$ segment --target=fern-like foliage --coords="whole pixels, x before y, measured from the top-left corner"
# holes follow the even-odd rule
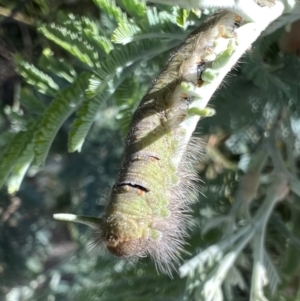
[[[19,190],[22,181],[28,169],[32,163],[34,158],[34,134],[36,129],[39,124],[39,119],[35,120],[37,121],[31,122],[27,127],[27,131],[23,133],[26,139],[23,138],[24,143],[18,155],[12,165],[11,172],[7,181],[8,192],[13,193]]]
[[[74,33],[68,30],[67,28],[53,24],[49,26],[44,25],[39,28],[40,32],[44,34],[47,38],[51,40],[72,54],[82,62],[86,64],[91,67],[93,67],[99,59],[97,54],[92,46],[86,42],[84,43],[80,43],[80,36],[78,33]]]
[[[116,22],[123,22],[128,20],[127,14],[123,13],[121,8],[118,6],[117,6],[115,1],[111,0],[93,0],[94,2],[100,9],[102,11],[107,15],[113,20]],[[133,3],[133,2],[134,1],[130,2]]]
[[[63,58],[57,59],[54,58],[54,54],[49,48],[45,48],[47,49],[44,49],[43,53],[39,59],[39,64],[43,66],[54,76],[54,75],[62,78],[68,82],[71,83],[73,82],[77,75],[77,74],[73,66],[65,61]]]
[[[33,95],[29,89],[25,88],[23,88],[20,92],[20,102],[25,111],[27,111],[33,114],[41,115],[45,111],[46,107],[45,103],[44,103],[37,97]]]
[[[119,112],[116,117],[119,122],[121,130],[124,134],[128,132],[131,119],[133,113],[136,106],[136,99],[141,98],[146,88],[146,84],[144,90],[136,79],[138,78],[134,75],[125,79],[119,86],[114,95],[114,97],[116,100],[116,104],[119,108]],[[129,86],[132,89],[128,89]]]
[[[107,103],[107,102],[121,83],[122,83],[133,70],[137,66],[134,63],[132,66],[125,69],[119,76],[115,76],[112,80],[107,83],[105,81],[104,83],[96,76],[90,79],[89,87],[86,92],[87,98],[77,112],[76,117],[74,121],[71,126],[71,130],[69,134],[68,147],[69,152],[81,151],[82,146],[87,135],[95,119],[98,110],[102,105]],[[109,76],[112,77],[113,73]]]
[[[24,77],[27,83],[35,87],[39,92],[52,96],[56,95],[56,94],[59,89],[59,87],[49,75],[40,70],[32,64],[29,63],[25,61],[20,57],[16,55],[16,64],[18,72]]]
[[[81,73],[72,84],[57,94],[50,106],[46,109],[43,103],[37,98],[28,94],[28,90],[24,89],[21,92],[21,103],[25,109],[39,116],[35,117],[34,121],[23,121],[24,124],[22,130],[17,133],[14,137],[7,145],[4,151],[2,151],[0,162],[0,187],[7,181],[8,190],[11,194],[18,190],[25,175],[28,169],[33,162],[38,165],[44,163],[48,151],[57,132],[63,123],[72,113],[76,109],[78,105],[85,97],[84,92],[88,85],[90,73]]]
[[[101,51],[102,50],[106,55],[110,53],[110,51],[114,48],[109,38],[101,34],[99,29],[99,25],[95,22],[83,16],[82,21],[83,33],[84,35],[91,44],[97,49]]]
[[[53,23],[49,26],[41,25],[40,30],[46,37],[62,47],[73,55],[88,67],[93,67],[95,75],[90,80],[89,88],[86,92],[87,98],[79,108],[70,130],[68,147],[69,151],[80,151],[100,107],[111,99],[116,99],[116,104],[123,102],[119,109],[118,119],[125,129],[129,123],[131,113],[138,99],[132,97],[125,105],[123,96],[119,99],[113,94],[121,83],[139,66],[138,62],[146,60],[155,59],[158,54],[168,51],[178,44],[182,34],[178,34],[178,14],[169,13],[165,11],[160,12],[155,8],[146,7],[145,3],[136,0],[124,1],[94,0],[95,4],[100,8],[103,14],[110,18],[116,27],[111,37],[113,43],[128,44],[122,47],[113,47],[108,37],[104,35],[103,29],[95,22],[86,17],[78,18],[73,15],[59,14],[59,24]],[[102,60],[98,59],[102,56]]]
[[[143,40],[138,43],[125,45],[124,47],[114,49],[104,62],[102,63],[100,68],[96,70],[96,73],[103,82],[108,82],[115,74],[119,72],[125,67],[129,66],[135,62],[144,59],[148,59],[162,52],[171,48],[174,44],[170,46],[168,45],[163,46],[159,40]]]
[[[39,128],[35,135],[34,143],[35,159],[35,164],[39,165],[45,162],[45,160],[53,140],[56,136],[57,132],[66,119],[74,112],[79,104],[83,101],[84,97],[84,93],[88,85],[88,81],[90,77],[90,73],[82,73],[70,86],[59,93],[45,112],[39,125]]]
[[[79,17],[73,14],[58,13],[55,21],[48,24],[42,24],[37,28],[42,35],[62,48],[74,58],[71,63],[64,58],[56,58],[48,45],[44,49],[36,65],[30,64],[19,57],[16,59],[18,69],[25,81],[33,87],[34,95],[29,95],[29,90],[26,86],[21,89],[21,103],[26,113],[38,115],[39,121],[31,131],[32,135],[25,138],[26,142],[21,150],[22,154],[14,169],[10,169],[7,175],[13,170],[9,182],[10,192],[17,190],[28,167],[33,163],[39,165],[44,162],[53,141],[59,129],[72,113],[76,111],[76,116],[73,122],[69,133],[68,148],[70,152],[80,151],[99,110],[105,105],[111,104],[117,108],[116,120],[121,124],[124,134],[128,127],[132,113],[143,93],[151,78],[157,74],[161,66],[158,56],[171,50],[178,45],[186,33],[184,32],[189,24],[195,23],[196,17],[187,11],[175,9],[168,11],[151,6],[146,6],[145,1],[131,0],[94,0],[95,5],[100,9],[101,23],[86,16]],[[136,75],[142,80],[138,85],[134,79]],[[45,102],[50,102],[49,107],[45,109]],[[86,69],[90,73],[83,73]],[[41,93],[47,96],[42,98]],[[189,23],[190,16],[193,21]]]
[[[28,132],[24,131],[20,131],[20,132],[16,134],[14,138],[10,142],[2,154],[0,161],[0,171],[1,169],[0,178],[0,187],[4,184],[12,170],[14,166],[14,164],[18,158],[23,148],[25,143],[28,139]]]
[[[57,44],[76,57],[80,61],[90,67],[98,66],[98,63],[102,56],[109,53],[113,47],[109,39],[101,34],[99,27],[95,22],[85,17],[78,18],[71,14],[67,15],[61,13],[58,18],[62,20],[61,24],[51,23],[48,25],[44,24],[39,27],[39,30],[43,35]]]
[[[270,91],[278,91],[274,88],[280,87],[280,91],[284,92],[285,96],[290,97],[291,93],[289,86],[282,79],[282,78],[277,75],[275,71],[277,71],[274,67],[272,67],[263,61],[261,54],[257,51],[254,50],[248,57],[247,64],[243,65],[243,69],[242,69],[246,76],[246,78],[252,81],[260,88]],[[277,94],[273,96],[278,96]]]
[[[169,40],[173,39],[177,40],[181,40],[185,37],[183,33],[178,26],[183,26],[176,21],[178,16],[164,12],[158,12],[155,7],[147,8],[147,11],[143,19],[139,20],[134,24],[127,22],[119,22],[117,27],[114,32],[112,36],[112,41],[116,43],[125,44],[134,41],[145,39],[159,38],[162,39]]]
[[[135,18],[139,19],[140,18],[144,18],[146,12],[148,8],[146,6],[145,1],[133,0],[117,0],[118,4],[124,9],[129,16]]]
[[[119,43],[124,45],[137,39],[136,35],[138,35],[141,31],[141,29],[137,26],[133,24],[123,23],[119,23],[118,27],[117,28],[112,36],[112,41],[116,43]]]

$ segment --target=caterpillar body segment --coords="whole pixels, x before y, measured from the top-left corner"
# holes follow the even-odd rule
[[[95,218],[83,217],[71,218],[72,220],[88,224],[96,229],[94,244],[101,245],[115,255],[125,257],[138,257],[151,256],[159,269],[170,274],[183,251],[184,239],[187,235],[189,220],[189,204],[192,199],[191,195],[197,192],[197,175],[192,166],[193,161],[201,151],[201,143],[191,136],[195,129],[200,117],[213,115],[215,110],[206,108],[206,103],[201,104],[202,95],[231,55],[235,52],[237,20],[240,26],[242,20],[233,13],[223,12],[211,17],[192,33],[170,57],[164,69],[153,83],[137,108],[133,116],[127,139],[121,168],[117,180],[110,193],[104,215],[95,222]],[[63,215],[58,215],[59,219],[63,219]],[[197,102],[197,107],[192,105]]]

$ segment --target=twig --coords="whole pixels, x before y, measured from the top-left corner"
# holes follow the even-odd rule
[[[231,170],[237,170],[237,164],[234,163],[228,159],[215,147],[211,146],[207,144],[206,147],[206,154],[215,162],[220,164],[225,168]]]
[[[281,112],[280,115],[271,130],[270,130],[268,139],[266,141],[268,153],[269,153],[273,163],[275,171],[277,172],[281,172],[288,173],[288,170],[282,157],[281,153],[280,153],[276,144],[276,135],[279,125],[282,120]]]
[[[208,277],[208,280],[204,283],[202,291],[203,296],[205,300],[220,300],[222,299],[217,297],[221,294],[221,286],[224,281],[226,276],[241,252],[245,247],[251,239],[251,236],[245,235],[234,248],[233,247],[231,252],[227,253],[217,266],[213,270]]]
[[[291,9],[287,11],[287,13],[281,16],[276,20],[270,24],[262,34],[263,36],[268,35],[274,32],[278,29],[286,25],[294,22],[300,19],[300,2],[296,2],[292,8],[291,6]]]
[[[0,7],[0,15],[2,15],[6,17],[0,21],[0,25],[5,23],[11,19],[13,19],[29,25],[34,25],[34,20],[23,15],[19,13],[20,9],[21,11],[26,4],[26,3],[32,1],[30,0],[23,0],[19,2],[11,11],[2,7]]]
[[[235,244],[237,240],[243,236],[247,236],[247,235],[250,229],[251,231],[251,227],[252,226],[248,225],[239,230],[238,232],[233,234],[228,237],[228,236],[216,245],[213,245],[209,247],[196,256],[194,257],[179,268],[180,276],[183,277],[187,276],[189,272],[193,271],[196,267],[208,261],[210,257],[216,258],[217,256],[222,257],[228,248]]]
[[[230,244],[234,248],[234,243],[241,237],[241,241],[247,238],[247,241],[253,237],[255,233],[262,230],[266,225],[268,220],[276,204],[284,198],[288,192],[288,185],[287,187],[288,180],[285,173],[279,173],[275,175],[275,178],[271,186],[269,187],[267,195],[263,203],[259,209],[256,213],[251,223],[246,226],[242,228],[236,233],[230,237],[225,237],[219,245],[212,246],[202,252],[198,255],[193,258],[179,268],[181,278],[187,275],[191,272],[211,255],[222,254],[221,251],[225,251]]]
[[[264,241],[265,225],[264,225],[261,230],[256,233],[253,239],[253,258],[254,264],[252,276],[250,297],[250,301],[268,301],[265,297],[263,292],[263,288],[267,283],[266,269],[265,269],[263,260],[264,256]]]
[[[285,175],[287,177],[289,186],[292,192],[293,191],[296,195],[300,196],[300,182],[296,174],[289,172],[289,171],[286,166],[282,157],[282,155],[279,151],[277,146],[276,145],[276,128],[275,127],[270,131],[270,135],[267,143],[268,151],[272,159],[276,173],[281,173]]]
[[[278,285],[281,281],[280,277],[278,273],[277,269],[269,255],[266,249],[264,247],[264,252],[263,256],[264,266],[265,266],[268,279],[268,284],[272,295],[274,295],[276,291]]]
[[[264,141],[256,152],[252,157],[249,165],[248,170],[245,175],[242,176],[235,195],[235,201],[230,213],[231,216],[235,217],[239,210],[241,206],[245,206],[248,208],[249,204],[252,202],[254,197],[256,196],[259,185],[259,181],[263,167],[264,167],[268,156],[267,152],[265,150],[265,144]]]
[[[253,243],[253,256],[254,264],[252,278],[252,284],[250,297],[250,301],[267,301],[263,294],[263,287],[267,284],[266,275],[264,264],[264,242],[265,232],[266,226],[275,205],[280,201],[284,199],[287,194],[289,190],[287,185],[288,183],[288,179],[286,174],[280,172],[275,174],[275,178],[271,186],[269,187],[266,198],[263,204],[255,216],[254,219],[256,227],[259,226],[258,230],[255,235]]]
[[[259,23],[264,22],[268,25],[285,11],[289,11],[294,7],[292,2],[292,7],[288,6],[284,0],[282,1],[277,0],[275,4],[272,8],[259,6],[254,0],[244,0],[240,1],[232,0],[176,0],[151,0],[151,2],[165,4],[174,6],[175,5],[185,8],[208,8],[225,9],[236,13],[246,20],[255,22]],[[273,12],[278,9],[278,16],[273,19]]]
[[[268,155],[265,150],[265,146],[263,143],[256,152],[251,158],[249,165],[248,170],[245,175],[242,176],[239,182],[235,196],[235,201],[228,215],[214,218],[207,222],[202,231],[202,234],[204,234],[211,229],[226,223],[226,227],[225,236],[230,235],[233,231],[234,226],[237,215],[243,205],[245,209],[244,211],[247,215],[249,206],[256,194],[259,186],[259,181],[261,173],[266,161]]]
[[[287,155],[289,163],[289,166],[291,170],[291,173],[295,176],[297,176],[297,170],[295,160],[293,153],[295,142],[295,137],[293,132],[291,123],[292,121],[290,112],[288,112],[286,118],[286,123],[288,130],[288,135],[286,144],[287,146]],[[299,17],[300,19],[300,16]]]

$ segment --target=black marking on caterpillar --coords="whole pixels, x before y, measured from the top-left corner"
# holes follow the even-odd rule
[[[197,86],[200,87],[201,87],[204,81],[203,81],[201,77],[206,67],[206,63],[204,61],[200,61],[197,65],[197,78],[198,78],[197,82]]]
[[[147,188],[139,184],[131,182],[120,182],[122,183],[118,183],[116,186],[118,187],[123,186],[129,186],[133,188],[136,188],[145,192],[148,192],[151,191]]]
[[[201,79],[201,76],[203,72],[205,69],[205,62],[202,61],[198,63],[197,66],[197,78],[200,79]]]
[[[197,182],[198,178],[196,172],[192,169],[191,164],[201,151],[199,140],[191,137],[195,129],[198,119],[192,125],[188,121],[189,104],[195,99],[193,95],[182,91],[181,83],[192,83],[194,87],[198,85],[205,71],[207,80],[214,79],[214,63],[218,54],[221,59],[226,56],[226,51],[220,52],[215,45],[230,45],[216,42],[234,39],[234,31],[237,23],[235,14],[227,12],[217,14],[207,20],[187,38],[177,50],[172,53],[164,69],[150,87],[134,114],[126,141],[126,146],[120,171],[117,180],[110,193],[104,215],[98,219],[90,217],[79,217],[72,215],[56,216],[56,218],[88,224],[95,229],[94,240],[93,244],[98,247],[102,246],[117,256],[132,258],[144,257],[150,255],[159,269],[169,274],[178,262],[183,251],[184,240],[187,235],[191,195],[198,192]],[[208,73],[207,66],[211,66],[212,72]],[[216,69],[221,64],[215,63]]]
[[[241,26],[242,18],[240,16],[236,15],[235,18],[234,26],[234,30],[240,27]]]

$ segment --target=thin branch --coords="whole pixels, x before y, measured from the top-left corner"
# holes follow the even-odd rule
[[[288,173],[288,170],[283,159],[282,155],[279,150],[277,146],[276,139],[278,129],[280,125],[283,120],[283,111],[282,111],[278,114],[277,118],[274,123],[268,134],[269,134],[268,138],[266,140],[267,150],[272,160],[274,167],[275,172]]]
[[[252,157],[246,174],[241,177],[235,196],[235,201],[230,213],[231,216],[235,217],[239,210],[241,206],[245,206],[248,208],[249,204],[252,202],[254,197],[256,196],[259,185],[259,181],[263,167],[264,167],[268,156],[267,152],[265,150],[265,144],[263,143]]]
[[[292,192],[296,194],[296,195],[300,197],[300,182],[298,178],[290,174],[289,181],[290,188]]]
[[[268,285],[272,295],[274,295],[277,289],[278,284],[282,281],[281,280],[276,267],[275,266],[267,251],[266,251],[264,247],[263,261],[266,269],[268,280]]]
[[[250,301],[267,301],[267,300],[264,295],[263,291],[263,287],[267,284],[267,279],[266,270],[264,266],[264,241],[265,225],[264,225],[261,230],[256,233],[253,240],[253,258],[254,264],[252,276],[250,297]]]
[[[274,126],[270,133],[269,137],[267,141],[267,145],[268,151],[272,159],[274,167],[275,173],[275,174],[280,173],[284,175],[288,180],[289,187],[296,195],[300,196],[300,182],[297,176],[297,172],[296,174],[289,172],[289,171],[286,166],[281,153],[280,152],[276,144],[276,135],[277,127],[278,126]],[[277,121],[277,125],[278,125],[281,120],[281,118]]]
[[[237,258],[241,252],[252,238],[252,236],[246,235],[238,242],[238,244],[233,247],[231,252],[227,253],[221,261],[217,265],[210,274],[204,284],[203,287],[202,293],[205,300],[220,300],[224,299],[218,298],[222,293],[221,286],[225,279],[229,271],[234,264]]]
[[[197,88],[199,87],[192,86],[187,83],[181,83],[180,90],[197,99],[189,106],[190,111],[194,108],[201,110],[206,107],[210,99],[214,93],[218,88],[222,82],[225,76],[230,72],[232,68],[255,40],[257,39],[268,24],[269,23],[264,22],[259,23],[248,23],[242,26],[236,30],[236,38],[237,44],[235,50],[229,57],[227,61],[224,66],[218,69],[218,73],[215,77],[211,83],[207,83],[204,87]],[[193,132],[200,118],[199,116],[191,116],[182,123],[183,127],[186,127],[186,131],[191,131]],[[273,6],[274,10],[269,12],[270,21],[277,18],[281,14],[283,9]]]
[[[293,7],[289,10],[285,14],[281,16],[276,20],[270,24],[262,34],[263,36],[268,35],[274,32],[278,29],[288,24],[290,24],[300,19],[300,2],[296,2]]]
[[[190,260],[179,268],[180,274],[182,278],[192,272],[201,264],[205,262],[210,256],[215,256],[218,254],[220,257],[226,251],[227,247],[235,248],[234,243],[241,237],[240,245],[245,246],[242,242],[252,238],[255,233],[262,231],[266,226],[268,220],[276,204],[283,199],[284,199],[289,190],[287,185],[288,181],[287,175],[283,173],[279,173],[275,175],[274,180],[272,184],[269,188],[265,200],[256,213],[251,223],[246,226],[239,229],[239,231],[230,237],[224,238],[220,244],[212,246],[208,248]]]
[[[151,2],[165,4],[174,6],[175,5],[185,8],[208,8],[225,9],[236,13],[246,20],[251,21],[258,22],[256,23],[264,22],[268,25],[285,11],[288,10],[289,12],[294,6],[292,2],[292,7],[288,6],[284,0],[282,1],[277,0],[274,6],[270,8],[269,6],[262,7],[257,4],[255,0],[244,0],[240,1],[232,0],[176,0],[151,0]],[[277,17],[273,19],[273,12],[278,9],[278,13]]]
[[[267,283],[266,275],[266,271],[264,265],[264,248],[265,232],[266,226],[275,205],[280,201],[284,199],[287,194],[289,190],[287,185],[288,183],[288,178],[286,173],[276,173],[275,178],[272,184],[268,189],[267,195],[264,202],[254,217],[255,226],[260,228],[258,228],[253,241],[253,258],[254,264],[252,276],[252,284],[251,288],[250,301],[267,301],[263,293],[263,288]]]
[[[241,207],[246,208],[240,213],[245,213],[246,216],[249,217],[248,209],[250,204],[255,196],[256,196],[259,185],[259,180],[261,175],[261,171],[265,165],[268,154],[265,150],[265,144],[263,143],[252,157],[248,167],[248,170],[245,175],[242,176],[239,182],[235,195],[235,200],[231,209],[229,213],[225,216],[219,216],[215,218],[210,219],[206,224],[202,230],[202,234],[204,234],[211,229],[221,225],[222,224],[226,224],[226,229],[225,234],[230,235],[233,231],[235,222],[237,215],[240,211]]]
[[[35,22],[34,19],[26,16],[18,12],[23,6],[22,7],[18,7],[18,10],[11,10],[1,7],[0,8],[0,15],[4,16],[5,18],[1,20],[0,21],[0,25],[5,23],[9,20],[12,19],[19,22],[32,26],[36,23]],[[28,1],[24,1],[22,2],[26,2]]]
[[[198,266],[203,264],[208,261],[210,257],[215,258],[217,258],[217,256],[222,257],[226,250],[234,245],[238,239],[244,236],[248,236],[250,229],[251,231],[251,227],[252,226],[248,225],[247,226],[240,228],[240,230],[236,233],[230,235],[223,239],[222,241],[215,245],[213,245],[209,247],[200,253],[184,264],[179,268],[180,276],[183,277],[187,276],[190,272],[197,268]]]
[[[238,164],[234,163],[228,159],[215,147],[211,146],[208,143],[206,146],[206,153],[215,163],[219,163],[220,164],[225,168],[231,170],[237,170],[237,165]]]
[[[291,121],[291,116],[290,112],[288,112],[286,118],[286,123],[288,130],[288,135],[286,144],[287,146],[287,155],[289,163],[289,166],[291,170],[292,175],[296,176],[297,178],[297,169],[294,154],[293,154],[295,143],[295,136],[292,129],[292,123],[291,125],[292,119]]]

